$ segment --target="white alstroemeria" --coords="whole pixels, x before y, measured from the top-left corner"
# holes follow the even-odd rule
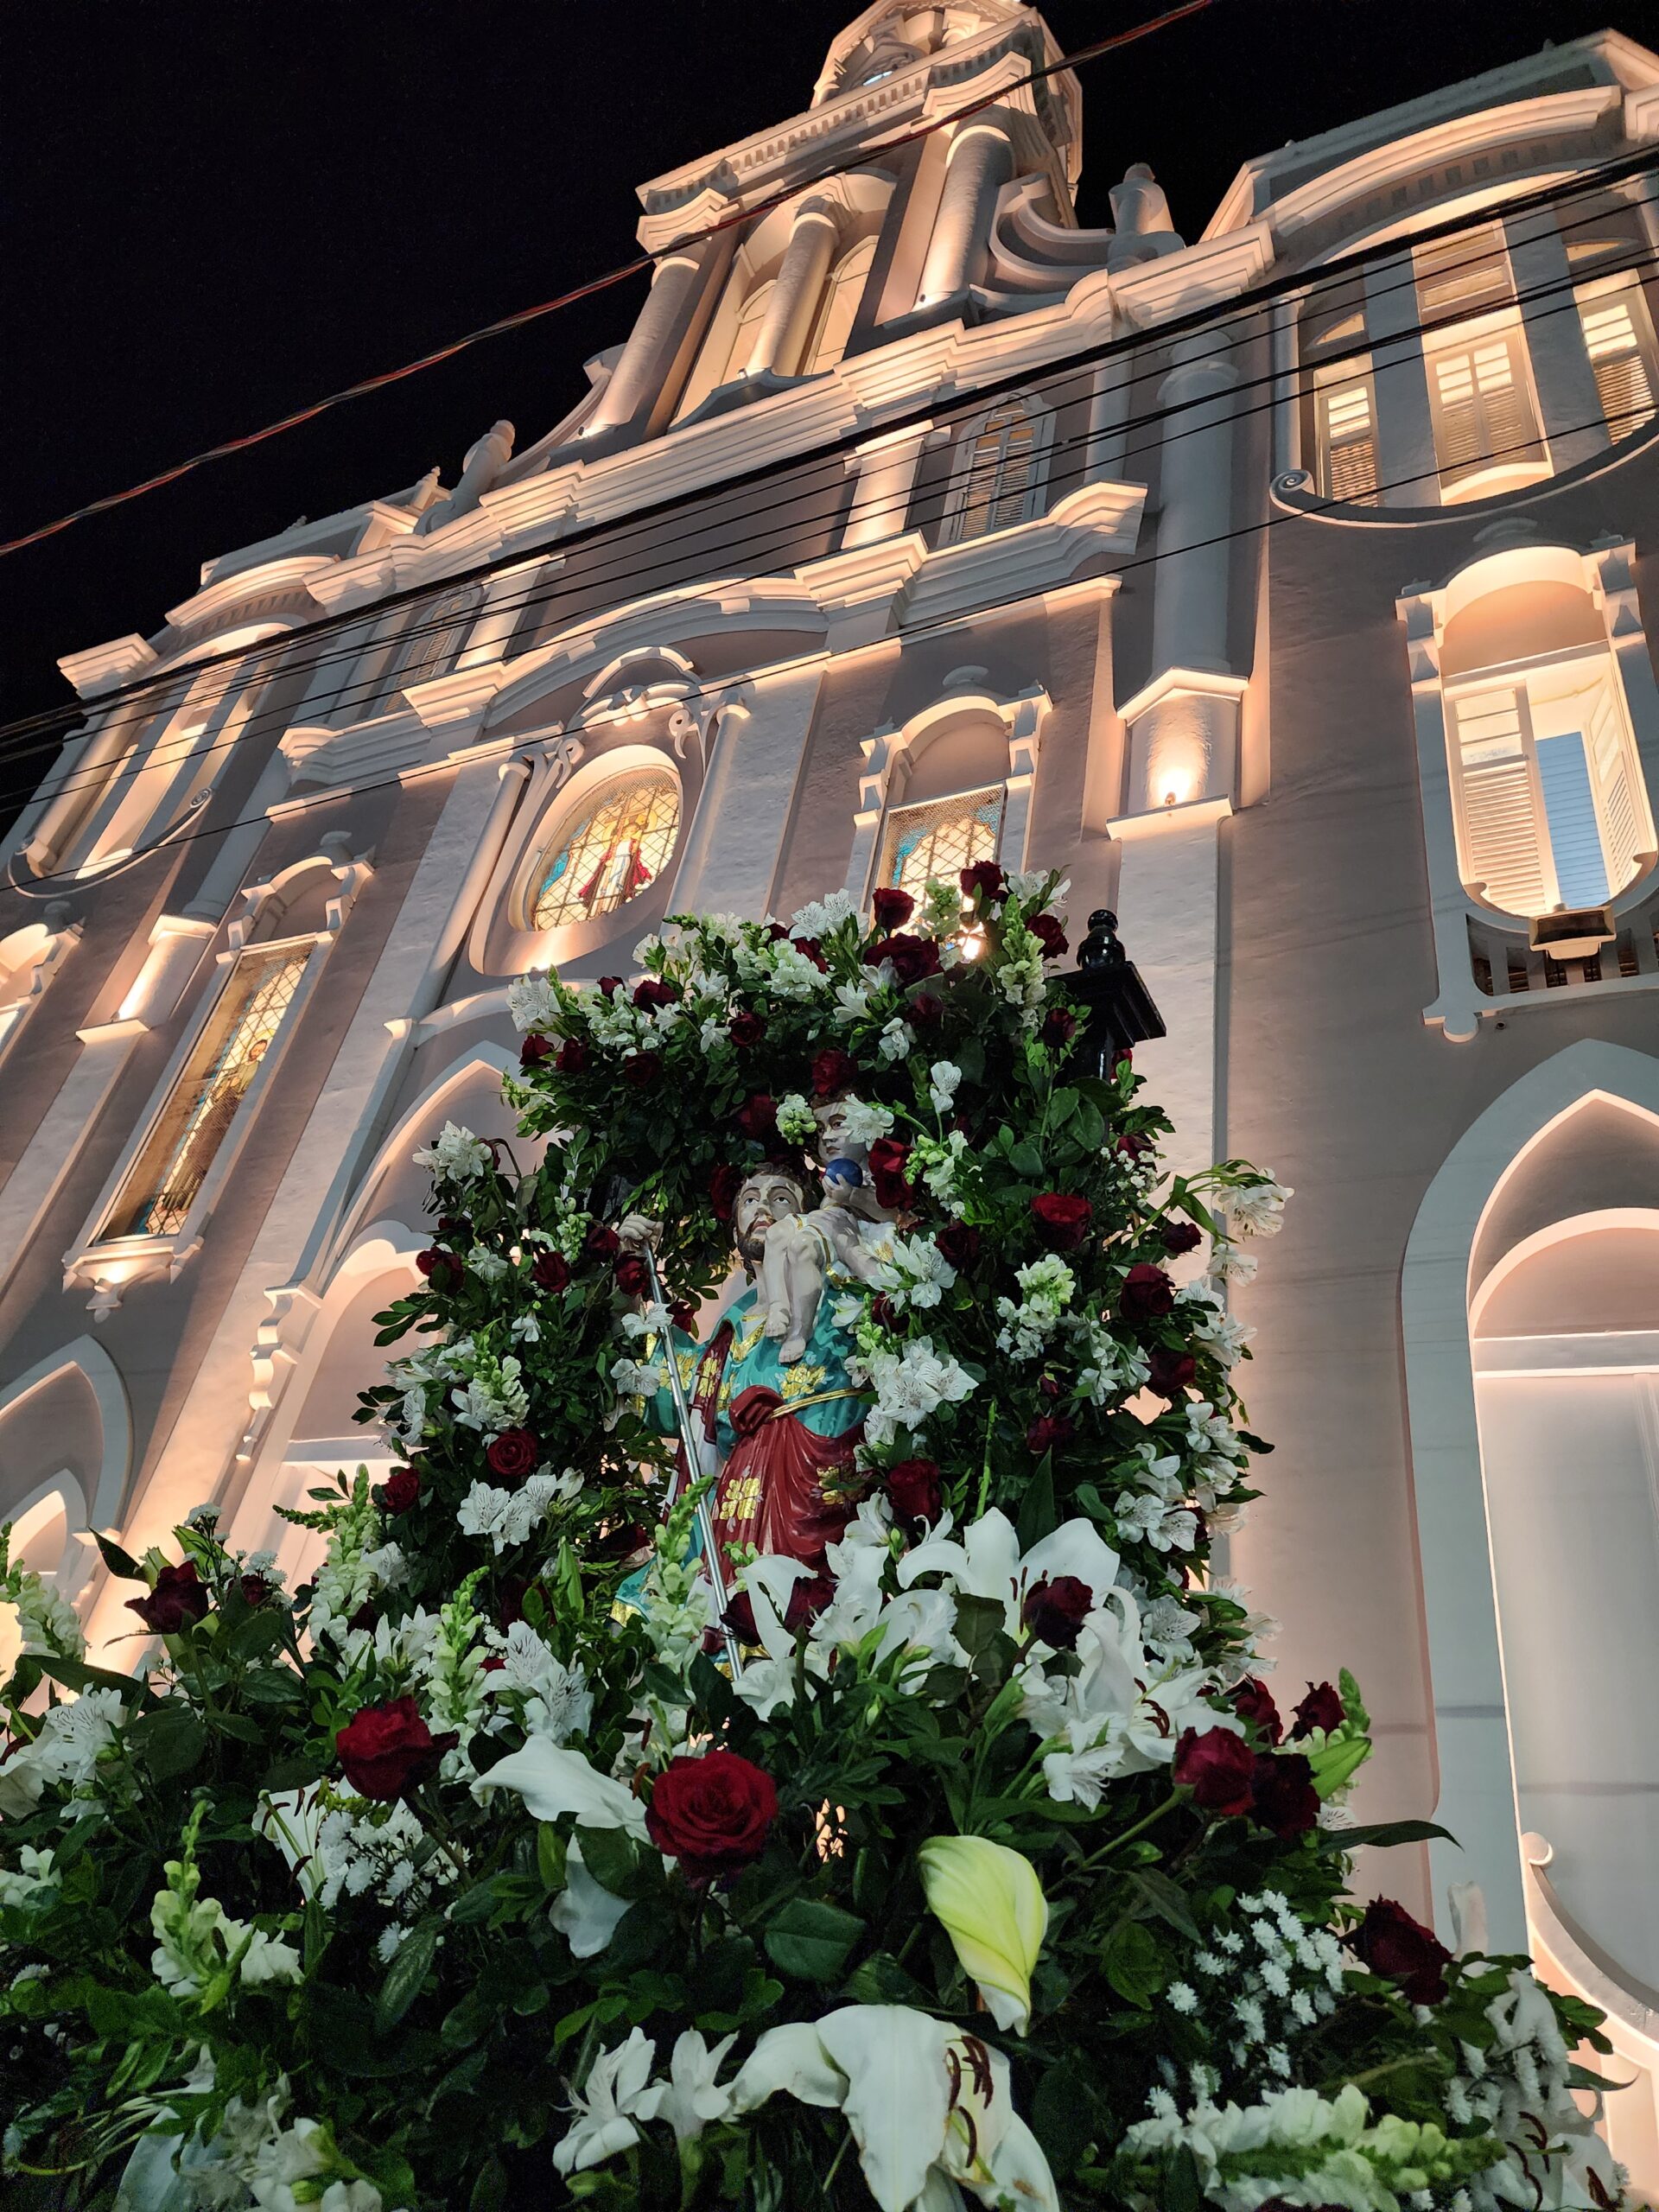
[[[1005,872],[1008,894],[1022,902],[1035,899],[1042,894],[1044,909],[1055,912],[1063,922],[1065,914],[1059,911],[1071,887],[1069,880],[1061,879],[1055,881],[1052,889],[1047,889],[1052,870],[1008,870]],[[1033,907],[1031,912],[1041,911]]]
[[[520,1034],[550,1029],[559,1016],[559,1002],[556,993],[545,976],[530,975],[514,980],[507,988],[506,1001],[508,1014]]]
[[[1218,1236],[1214,1242],[1208,1262],[1208,1273],[1219,1283],[1238,1282],[1248,1283],[1255,1279],[1259,1263],[1255,1255],[1246,1252],[1224,1236]]]
[[[939,1573],[961,1594],[995,1599],[1003,1604],[1008,1634],[1022,1633],[1021,1612],[1027,1594],[1039,1581],[1071,1576],[1090,1590],[1098,1607],[1116,1582],[1119,1556],[1104,1542],[1091,1522],[1079,1516],[1065,1522],[1022,1555],[1014,1526],[998,1508],[965,1526],[959,1543],[943,1535],[911,1549],[899,1562],[899,1580],[906,1588],[923,1574]]]
[[[941,1353],[929,1337],[908,1340],[899,1351],[874,1351],[862,1363],[876,1399],[866,1419],[866,1438],[874,1446],[890,1442],[900,1428],[918,1431],[943,1404],[959,1402],[971,1395],[976,1386],[972,1378],[949,1353]]]
[[[855,902],[844,890],[837,890],[803,906],[793,916],[789,926],[791,936],[819,939],[838,927],[857,912]]]
[[[52,1850],[22,1846],[16,1866],[10,1871],[0,1867],[0,1908],[20,1907],[42,1891],[57,1888],[58,1878],[54,1867]]]
[[[45,1715],[34,1745],[16,1758],[30,1757],[46,1783],[67,1783],[75,1789],[86,1786],[94,1779],[98,1758],[114,1741],[115,1731],[124,1719],[125,1709],[120,1692],[109,1688],[92,1688],[66,1702],[56,1705]]]
[[[914,1046],[914,1033],[900,1018],[893,1017],[885,1025],[877,1040],[877,1055],[885,1064],[893,1065],[907,1058]]]
[[[1166,1505],[1155,1494],[1120,1491],[1113,1505],[1120,1536],[1128,1541],[1144,1541],[1161,1554],[1171,1550],[1191,1551],[1197,1541],[1198,1516],[1190,1507]]]
[[[653,2118],[665,2092],[649,2084],[656,2046],[636,2025],[624,2044],[596,2055],[585,2083],[573,2094],[573,2125],[553,2150],[553,2164],[562,2175],[582,2171],[630,2147],[640,2139],[638,2121]]]
[[[518,1794],[535,1819],[550,1821],[573,1813],[580,1823],[594,1828],[619,1828],[639,1840],[648,1840],[645,1807],[623,1781],[601,1773],[577,1751],[557,1746],[538,1736],[476,1778],[472,1784],[473,1794],[481,1801],[487,1792],[504,1786]]]
[[[962,1070],[944,1059],[933,1064],[929,1071],[929,1096],[936,1113],[943,1114],[951,1106],[962,1079]]]
[[[1173,1595],[1164,1594],[1142,1609],[1141,1625],[1147,1648],[1166,1656],[1184,1660],[1191,1656],[1191,1633],[1204,1619],[1201,1612],[1185,1607]]]
[[[649,1397],[670,1386],[666,1366],[660,1362],[639,1363],[626,1357],[621,1357],[613,1362],[610,1371],[611,1378],[620,1397]]]
[[[910,1307],[925,1309],[939,1305],[943,1293],[957,1281],[957,1271],[929,1236],[918,1235],[906,1238],[895,1234],[890,1240],[887,1255],[872,1278],[874,1287],[886,1294],[897,1311]]]
[[[587,1867],[577,1840],[573,1838],[567,1849],[565,1887],[554,1900],[549,1916],[552,1926],[565,1937],[575,1959],[588,1959],[607,1948],[630,1903],[615,1896],[600,1884]]]
[[[842,983],[836,987],[835,996],[834,1018],[843,1026],[849,1026],[868,1018],[869,1014],[869,985]]]
[[[957,2201],[951,2185],[959,2184],[988,2207],[1017,2202],[1030,2212],[1061,2212],[1053,2179],[1039,2146],[1014,2107],[1007,2060],[992,2046],[909,2007],[860,2005],[841,2008],[813,2024],[784,2026],[765,2033],[733,2084],[733,2109],[748,2112],[781,2091],[810,2105],[843,2109],[872,2196],[883,2212],[930,2212]]]
[[[593,1694],[581,1664],[568,1667],[527,1620],[519,1619],[510,1625],[499,1647],[504,1665],[487,1675],[483,1685],[486,1695],[515,1694],[523,1699],[524,1722],[528,1732],[559,1745],[573,1736],[587,1734],[592,1720]]]
[[[696,2139],[708,2125],[727,2119],[732,2108],[733,2086],[719,2084],[715,2076],[737,2037],[734,2031],[710,2048],[701,2032],[693,2029],[681,2032],[671,2057],[669,2082],[664,2086],[656,2116],[670,2121],[677,2143]]]
[[[739,1586],[747,1595],[765,1657],[748,1660],[733,1684],[735,1693],[764,1720],[779,1708],[789,1709],[795,1704],[799,1681],[796,1635],[784,1625],[791,1595],[798,1581],[811,1579],[810,1571],[799,1561],[780,1555],[762,1555],[748,1562],[738,1578]],[[822,1651],[810,1647],[804,1656],[807,1675],[820,1679],[829,1671]]]
[[[535,1344],[542,1340],[539,1322],[532,1313],[525,1313],[515,1317],[510,1325],[510,1334],[514,1342]]]
[[[412,1157],[415,1164],[455,1182],[471,1181],[484,1173],[492,1162],[488,1146],[463,1127],[447,1121],[438,1138],[429,1146],[416,1149]]]
[[[1232,1189],[1226,1193],[1226,1205],[1230,1221],[1244,1236],[1273,1236],[1281,1228],[1285,1205],[1294,1194],[1293,1189],[1268,1178],[1261,1181]]]
[[[838,1103],[844,1136],[849,1143],[868,1147],[888,1134],[894,1125],[894,1116],[887,1107],[848,1096]]]
[[[463,1531],[476,1537],[488,1537],[498,1557],[505,1548],[524,1542],[545,1515],[552,1501],[561,1494],[563,1478],[540,1472],[528,1476],[517,1490],[510,1491],[475,1479],[456,1511],[457,1522]]]
[[[1089,1738],[1097,1732],[1093,1723],[1073,1720],[1067,1724],[1067,1749],[1051,1751],[1042,1759],[1042,1769],[1049,1798],[1058,1803],[1076,1803],[1094,1810],[1101,1804],[1105,1783],[1120,1771],[1120,1756],[1118,1745],[1109,1742],[1090,1746]]]
[[[1217,1306],[1211,1309],[1192,1332],[1195,1340],[1211,1352],[1225,1368],[1236,1363],[1255,1333]]]

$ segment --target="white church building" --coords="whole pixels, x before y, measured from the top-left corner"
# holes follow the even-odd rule
[[[210,1497],[238,1541],[302,1557],[276,1508],[365,1449],[352,1411],[378,1366],[372,1317],[413,1280],[425,1187],[410,1154],[447,1118],[509,1135],[499,1080],[518,1057],[505,990],[524,970],[626,971],[639,938],[676,909],[783,914],[837,885],[857,897],[990,855],[1067,873],[1074,925],[1109,906],[1169,1028],[1139,1061],[1175,1121],[1178,1165],[1242,1154],[1296,1187],[1285,1231],[1236,1303],[1255,1333],[1250,1422],[1278,1446],[1228,1566],[1272,1617],[1285,1681],[1353,1668],[1376,1724],[1361,1818],[1434,1817],[1459,1842],[1395,1852],[1375,1878],[1445,1923],[1449,1885],[1482,1885],[1494,1945],[1535,1944],[1548,1974],[1605,2006],[1633,2087],[1607,2123],[1641,2186],[1659,2177],[1659,56],[1609,30],[1244,162],[1201,238],[1183,239],[1143,163],[1112,192],[1113,229],[1077,226],[1083,94],[1039,13],[1014,0],[879,0],[837,37],[802,113],[639,188],[653,287],[563,423],[479,436],[461,470],[208,559],[189,598],[61,661],[85,713],[6,845],[0,930],[0,1510],[105,1642],[124,1632],[90,1530],[140,1549]]]

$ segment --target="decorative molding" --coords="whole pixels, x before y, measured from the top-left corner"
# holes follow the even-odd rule
[[[57,666],[76,691],[84,698],[92,699],[157,665],[160,657],[148,640],[134,632],[58,658]]]

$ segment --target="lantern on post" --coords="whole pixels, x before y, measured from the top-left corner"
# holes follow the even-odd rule
[[[1135,965],[1130,962],[1116,934],[1116,915],[1103,908],[1090,914],[1088,931],[1077,948],[1077,968],[1065,979],[1071,996],[1082,1011],[1083,1021],[1073,1046],[1072,1058],[1084,1073],[1107,1078],[1118,1055],[1141,1042],[1166,1035],[1166,1027]]]

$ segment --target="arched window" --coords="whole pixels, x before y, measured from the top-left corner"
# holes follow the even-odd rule
[[[717,316],[704,340],[676,412],[677,421],[690,414],[715,390],[744,376],[773,293],[773,282],[769,279],[753,288],[744,299],[734,321],[722,329],[723,317]]]
[[[353,713],[353,720],[389,711],[400,693],[444,672],[464,646],[482,597],[479,587],[471,584],[447,593],[428,605],[417,603],[393,647],[368,700]]]
[[[1414,250],[1417,306],[1427,329],[1423,340],[1433,439],[1443,504],[1484,497],[1547,477],[1552,469],[1542,436],[1524,325],[1514,299],[1516,285],[1503,228],[1495,225],[1473,232],[1459,232]],[[1448,311],[1460,311],[1460,320],[1447,323]]]
[[[952,542],[966,542],[1030,519],[1039,512],[1046,475],[1046,432],[1050,418],[1016,397],[1001,403],[965,434],[958,453],[957,471],[946,535]]]
[[[1363,287],[1352,280],[1335,289],[1322,289],[1301,320],[1300,350],[1302,363],[1313,374],[1304,383],[1304,448],[1313,455],[1317,488],[1322,498],[1346,504],[1376,505],[1379,478],[1376,403],[1371,364],[1365,351],[1366,327]]]
[[[644,768],[620,776],[602,785],[563,817],[536,862],[528,903],[531,927],[546,930],[612,913],[657,880],[673,851],[681,817],[678,781],[669,769]]]
[[[804,373],[823,373],[835,367],[843,356],[874,255],[876,239],[872,236],[861,240],[842,257],[830,276],[817,321],[804,356]]]
[[[1535,575],[1515,573],[1515,556],[1497,556],[1493,589],[1461,593],[1445,625],[1441,667],[1459,869],[1466,889],[1503,912],[1530,917],[1602,906],[1628,884],[1655,843],[1652,820],[1618,676],[1602,620],[1586,588],[1560,573],[1562,557],[1541,554]]]

